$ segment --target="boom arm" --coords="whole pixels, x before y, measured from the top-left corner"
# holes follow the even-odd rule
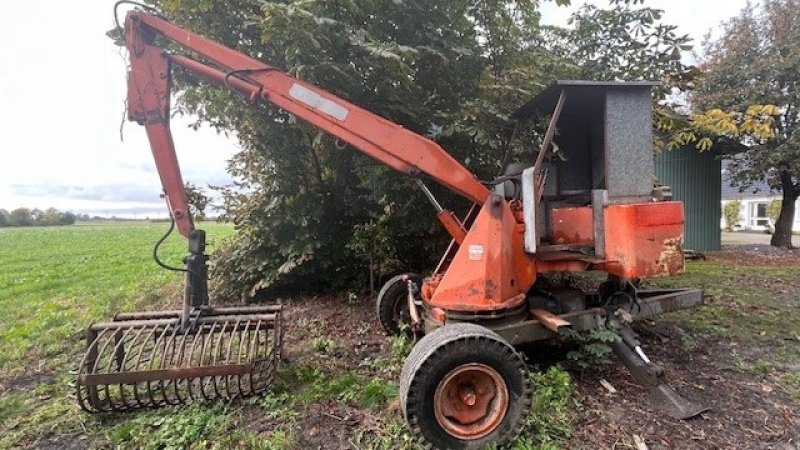
[[[202,76],[209,81],[227,85],[254,101],[260,100],[269,102],[344,141],[366,154],[402,173],[413,176],[423,173],[476,204],[483,204],[490,194],[489,190],[466,168],[434,142],[312,85],[303,82],[263,63],[211,40],[181,28],[153,14],[136,10],[128,13],[125,28],[126,45],[130,55],[130,67],[128,81],[128,118],[145,126],[168,203],[181,234],[188,237],[193,225],[169,127],[170,64],[174,63]],[[218,69],[184,56],[168,55],[153,42],[157,34],[165,37],[216,65]],[[440,221],[449,220],[440,213]]]

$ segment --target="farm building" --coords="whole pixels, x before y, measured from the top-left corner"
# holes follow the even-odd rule
[[[719,223],[721,216],[721,193],[720,189],[721,177],[721,166],[717,151],[700,152],[692,146],[688,146],[670,151],[666,150],[656,153],[654,169],[658,183],[672,187],[673,200],[678,200],[684,202],[685,221],[684,248],[699,251],[708,251],[719,250],[721,246],[721,237]]]

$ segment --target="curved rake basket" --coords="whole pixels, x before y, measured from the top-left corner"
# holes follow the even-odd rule
[[[78,371],[76,383],[78,404],[88,412],[113,412],[256,395],[266,390],[272,383],[282,350],[281,306],[249,306],[228,308],[206,308],[196,311],[185,324],[182,320],[182,311],[117,314],[112,322],[92,324],[87,333],[87,349]]]

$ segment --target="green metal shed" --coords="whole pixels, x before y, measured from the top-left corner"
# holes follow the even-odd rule
[[[710,251],[719,250],[721,246],[721,162],[717,157],[719,153],[712,151],[701,152],[693,146],[687,146],[672,151],[664,150],[655,155],[655,171],[658,183],[671,187],[674,199],[684,202],[685,214],[685,225],[684,248],[699,251]]]

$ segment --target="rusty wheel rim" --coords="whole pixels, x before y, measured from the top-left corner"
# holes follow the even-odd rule
[[[486,436],[496,429],[504,419],[509,405],[509,395],[507,386],[498,372],[485,364],[469,363],[455,368],[444,377],[437,387],[434,396],[434,411],[437,422],[447,433],[461,440],[475,440]]]

